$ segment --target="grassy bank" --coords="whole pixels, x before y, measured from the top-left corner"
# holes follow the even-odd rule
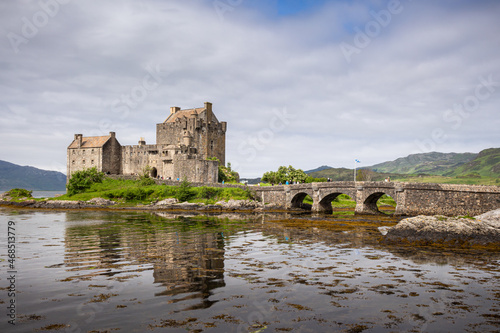
[[[205,186],[201,187],[193,187],[187,182],[183,182],[176,186],[164,185],[156,185],[154,181],[146,182],[139,180],[129,180],[105,178],[101,183],[94,183],[87,189],[84,192],[72,195],[67,194],[53,199],[62,200],[80,200],[85,201],[98,197],[107,199],[126,204],[147,204],[169,198],[175,198],[182,202],[201,202],[207,204],[213,204],[219,201],[226,201],[230,199],[239,200],[250,199],[254,197],[250,191],[240,188],[222,188]]]

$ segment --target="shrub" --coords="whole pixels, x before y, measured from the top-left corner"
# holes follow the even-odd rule
[[[201,198],[208,199],[213,199],[217,197],[220,194],[221,190],[222,189],[212,187],[208,187],[204,186],[199,189],[200,193],[199,195]]]
[[[21,198],[25,197],[30,198],[32,197],[32,191],[31,191],[24,189],[19,188],[15,188],[10,190],[5,194],[9,196],[9,197],[16,198]]]
[[[177,198],[180,202],[184,202],[189,200],[195,196],[195,194],[191,187],[191,184],[186,180],[188,179],[184,179],[179,186],[176,193],[175,198]]]
[[[104,173],[98,172],[96,168],[94,167],[89,169],[78,171],[72,174],[70,179],[67,185],[67,193],[70,197],[76,194],[85,192],[88,189],[95,183],[101,183],[104,178]]]

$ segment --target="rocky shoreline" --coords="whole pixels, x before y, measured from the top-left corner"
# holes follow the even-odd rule
[[[13,201],[8,198],[4,198],[0,200],[0,206],[6,206],[24,208],[55,209],[98,209],[121,210],[160,210],[183,211],[233,211],[252,212],[275,211],[291,211],[280,206],[271,204],[265,205],[259,202],[250,200],[238,200],[220,201],[214,204],[179,202],[174,197],[146,205],[125,206],[114,201],[101,198],[94,198],[87,201],[53,200],[39,200],[29,199],[18,201]]]
[[[402,220],[395,226],[389,229],[384,238],[385,243],[398,244],[439,245],[464,247],[473,246],[486,246],[496,249],[500,249],[500,208],[474,217],[456,217],[434,216],[419,216],[407,218]]]
[[[461,247],[488,247],[495,250],[500,250],[500,208],[474,217],[419,216],[411,217],[401,220],[395,227],[382,227],[384,236],[383,242],[387,244],[444,246]],[[87,201],[47,200],[36,200],[28,198],[24,200],[15,201],[8,197],[2,196],[0,200],[0,206],[24,208],[63,210],[84,209],[170,211],[217,212],[239,212],[248,213],[271,212],[304,212],[304,209],[287,209],[281,206],[269,204],[265,205],[259,202],[250,200],[238,200],[220,201],[214,204],[179,202],[174,197],[146,205],[127,206],[113,201],[101,198],[94,198]]]

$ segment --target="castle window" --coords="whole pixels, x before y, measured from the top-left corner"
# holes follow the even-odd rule
[[[85,160],[83,160],[82,163],[85,164]]]
[[[214,144],[213,139],[210,143],[210,150],[213,150],[214,146],[212,145]]]
[[[75,154],[75,150],[73,150],[72,152],[73,156]]]
[[[82,150],[82,153],[85,154],[85,150]]]
[[[92,149],[91,152],[94,153],[94,149]]]
[[[91,165],[95,164],[94,163],[94,160],[91,160]]]
[[[76,164],[75,163],[75,160],[72,160],[72,165]]]

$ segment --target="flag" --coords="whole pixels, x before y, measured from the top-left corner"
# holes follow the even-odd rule
[[[355,163],[362,163],[357,159],[355,159]]]

